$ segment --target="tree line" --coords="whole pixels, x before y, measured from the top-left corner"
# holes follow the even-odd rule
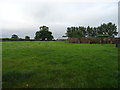
[[[96,27],[92,27],[88,26],[88,27],[81,26],[77,27],[67,27],[67,31],[66,36],[63,37],[67,37],[74,38],[89,37],[114,37],[118,34],[117,30],[117,26],[116,25],[111,23],[110,21],[109,23],[105,24],[106,23],[99,25],[101,26]],[[39,32],[38,30],[35,34],[35,36],[33,40],[42,41],[46,41],[44,40],[49,41],[50,41],[54,39],[54,38],[51,31],[49,31],[49,27],[45,26],[41,26],[40,28],[39,26]],[[17,41],[21,40],[19,41],[24,41],[31,40],[30,37],[31,36],[25,36],[25,39],[22,39],[17,36],[19,35],[13,34],[11,38],[5,38],[1,40],[13,40]]]
[[[53,34],[52,36],[52,32],[49,31],[49,27],[45,26],[41,26],[40,28],[39,26],[39,31],[36,32],[35,35],[34,39],[30,39],[30,36],[25,36],[25,39],[19,38],[18,35],[14,34],[13,34],[11,38],[2,38],[3,41],[46,41],[44,40],[49,41],[50,41],[54,39]]]
[[[116,25],[111,23],[110,21],[109,23],[105,24],[106,23],[99,25],[101,26],[95,27],[89,27],[91,26],[86,27],[82,26],[76,27],[68,27],[67,30],[66,36],[69,37],[74,38],[89,37],[114,37],[118,34],[117,30],[117,26]]]
[[[30,38],[30,36],[25,36],[24,40],[23,38],[19,38],[18,35],[14,34],[13,34],[11,38],[2,38],[2,41],[32,41]]]

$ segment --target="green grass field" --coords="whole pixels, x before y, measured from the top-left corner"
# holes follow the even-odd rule
[[[2,57],[3,69],[2,67],[3,88],[9,87],[14,88],[114,88],[118,86],[118,51],[114,44],[103,44],[105,45],[99,44],[77,44],[69,43],[62,41],[15,41],[11,42],[2,42]]]

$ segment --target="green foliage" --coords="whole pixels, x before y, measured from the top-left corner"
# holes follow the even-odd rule
[[[99,40],[92,40],[91,38],[90,43],[91,44],[99,44],[100,43]]]
[[[2,38],[2,41],[36,41],[34,40],[28,39],[16,38]]]
[[[13,34],[11,38],[13,39],[17,39],[16,40],[20,38],[15,34]]]
[[[30,37],[29,36],[25,36],[26,41],[27,40],[30,40]]]
[[[112,24],[111,22],[107,24],[102,24],[99,28],[98,26],[98,30],[99,34],[106,35],[110,36],[108,37],[113,37],[119,33],[115,30],[117,30],[117,26],[114,24]]]
[[[102,37],[100,38],[105,37],[111,37],[108,35],[97,35],[97,37]]]
[[[84,27],[69,27],[68,26],[66,35],[69,37],[77,37],[75,38],[85,37],[86,33],[85,29],[86,31],[86,28]]]
[[[110,21],[109,23],[105,24],[106,23],[102,24],[101,25],[101,26],[96,27],[92,27],[88,26],[87,28],[85,27],[80,27],[82,26],[76,27],[69,27],[68,26],[66,35],[69,37],[74,37],[78,38],[85,37],[97,37],[99,36],[104,37],[108,37],[106,36],[110,37],[113,37],[117,35],[118,34],[117,30],[117,26],[116,25],[111,23]]]
[[[19,41],[21,39],[19,38],[12,38],[9,40],[14,41]]]
[[[11,39],[9,38],[2,38],[2,41],[9,41]]]
[[[114,44],[103,44],[105,45],[97,44],[73,44],[60,41],[38,41],[30,42],[23,41],[19,42],[1,42],[2,44],[2,68],[3,80],[2,84],[3,88],[55,88],[117,88],[118,86],[118,48],[116,48]]]
[[[25,36],[25,39],[20,38],[19,39],[17,35],[13,34],[11,38],[2,38],[2,41],[33,41],[29,39],[31,38],[29,36]]]
[[[49,41],[53,39],[52,32],[50,32],[48,27],[46,26],[41,26],[40,29],[40,31],[37,31],[36,34],[35,38],[36,40],[40,40],[45,41],[47,39]]]

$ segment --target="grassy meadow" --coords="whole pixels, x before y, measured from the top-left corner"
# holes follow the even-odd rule
[[[114,44],[82,44],[68,43],[64,41],[15,41],[11,42],[2,42],[2,66],[3,64],[2,71],[3,69],[2,74],[3,83],[2,81],[3,88],[54,88],[114,88],[118,86],[118,80],[117,82],[118,76],[118,51]]]

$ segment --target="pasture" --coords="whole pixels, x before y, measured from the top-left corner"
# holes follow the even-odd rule
[[[2,75],[3,83],[2,81],[3,88],[114,88],[118,86],[118,50],[115,46],[114,44],[82,44],[68,43],[64,41],[14,41],[12,42],[2,42],[2,66],[3,64],[2,71]]]

